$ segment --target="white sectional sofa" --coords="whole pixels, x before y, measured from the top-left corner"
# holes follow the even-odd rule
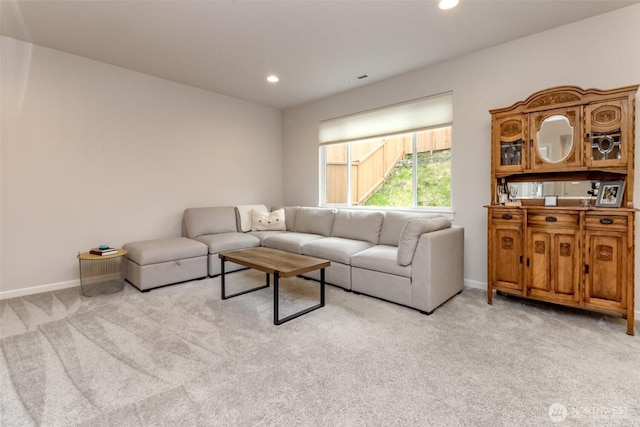
[[[264,246],[330,260],[332,264],[326,271],[326,281],[344,289],[384,299],[429,313],[460,291],[463,286],[463,253],[464,229],[452,226],[447,218],[394,211],[373,211],[304,207],[284,207],[286,231],[250,231],[250,207],[222,208],[198,208],[185,210],[184,217],[185,236],[206,244],[209,248],[208,270],[210,277],[220,274],[219,252],[258,246]],[[310,278],[319,279],[319,271],[307,274]],[[244,267],[227,265],[226,272]]]
[[[191,208],[185,210],[183,218],[183,238],[193,240],[195,250],[200,244],[207,247],[207,258],[197,255],[202,264],[206,258],[208,276],[220,275],[220,252],[263,246],[330,260],[332,265],[326,269],[325,281],[346,290],[379,298],[416,309],[428,314],[463,289],[463,258],[464,230],[460,227],[452,227],[450,221],[443,217],[395,211],[374,211],[305,207],[287,207],[272,211],[271,215],[279,221],[284,213],[284,225],[275,223],[277,230],[258,231],[256,223],[252,222],[252,213],[270,214],[265,205]],[[145,271],[148,276],[156,277],[153,265],[138,266],[131,258],[126,280],[143,289],[134,282],[146,279],[139,271]],[[132,242],[124,246],[139,259],[160,259],[144,255],[145,250],[153,250],[153,242]],[[202,265],[198,270],[189,262],[182,260],[176,268],[186,264],[193,269],[194,278],[200,277]],[[245,268],[228,262],[224,271],[229,272]],[[158,242],[164,252],[172,243],[166,239]],[[308,273],[308,278],[319,279],[319,272]],[[188,277],[191,272],[180,272],[176,277]],[[166,269],[166,256],[158,267]],[[145,291],[154,286],[145,280]],[[158,286],[166,285],[165,281],[158,281]]]

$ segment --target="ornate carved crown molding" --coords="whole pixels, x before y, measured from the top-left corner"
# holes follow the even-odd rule
[[[593,99],[595,99],[604,95],[609,96],[621,95],[638,89],[638,85],[608,90],[594,89],[583,89],[577,86],[559,86],[539,91],[529,96],[526,100],[517,102],[509,107],[498,109],[490,110],[490,113],[499,116],[502,114],[510,114],[516,112],[530,112],[548,109],[558,107],[558,108],[589,103]]]
[[[580,97],[574,93],[566,92],[557,92],[559,93],[546,94],[535,99],[529,103],[528,107],[531,108],[541,107],[546,107],[551,106],[555,104],[561,104],[574,101],[579,101]]]

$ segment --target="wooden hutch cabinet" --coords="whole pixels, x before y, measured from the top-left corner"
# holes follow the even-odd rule
[[[533,299],[621,315],[627,319],[627,334],[634,335],[634,258],[635,212],[633,201],[636,85],[611,90],[583,89],[573,86],[562,86],[536,92],[525,100],[506,108],[492,110],[492,148],[491,187],[492,201],[488,208],[488,303],[492,304],[493,290]]]

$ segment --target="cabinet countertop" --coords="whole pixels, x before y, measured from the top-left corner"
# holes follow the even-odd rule
[[[598,213],[606,213],[610,214],[621,213],[636,212],[640,210],[636,208],[619,207],[621,208],[612,208],[589,206],[591,207],[573,206],[554,206],[532,205],[513,206],[501,205],[485,205],[484,208],[501,209],[510,209],[533,210],[545,209],[546,210],[560,210],[583,211],[590,211]]]

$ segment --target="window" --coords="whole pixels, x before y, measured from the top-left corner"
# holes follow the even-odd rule
[[[394,207],[451,208],[451,94],[449,93],[385,108],[322,122],[320,126],[320,161],[321,205]]]

